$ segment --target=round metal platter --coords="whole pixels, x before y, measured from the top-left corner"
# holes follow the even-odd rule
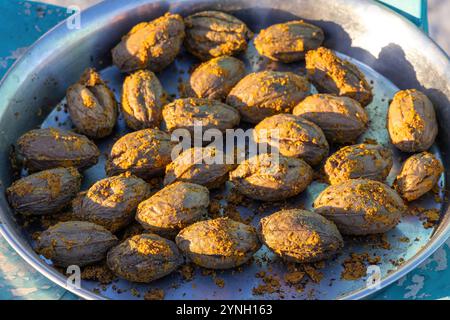
[[[10,170],[7,152],[19,135],[36,126],[71,128],[72,124],[64,108],[64,92],[66,87],[77,79],[85,67],[94,64],[114,91],[119,102],[124,75],[115,68],[109,65],[107,53],[114,43],[135,23],[152,19],[168,10],[185,14],[209,8],[231,11],[244,21],[256,32],[273,23],[301,18],[311,21],[324,28],[327,36],[325,46],[341,51],[340,56],[353,62],[361,69],[373,87],[374,100],[367,108],[371,121],[369,129],[358,141],[374,140],[394,150],[394,166],[388,179],[388,184],[392,182],[402,162],[408,155],[396,151],[390,144],[385,126],[386,112],[390,100],[399,88],[373,67],[380,66],[366,57],[338,45],[336,34],[341,26],[336,22],[329,22],[333,14],[323,1],[287,1],[282,5],[269,1],[249,2],[229,1],[222,2],[208,1],[186,1],[182,3],[174,2],[133,1],[121,6],[117,0],[93,7],[81,16],[90,21],[83,31],[90,35],[91,42],[76,48],[74,39],[84,29],[63,33],[65,25],[58,26],[32,48],[23,60],[19,61],[2,83],[0,91],[10,96],[9,104],[0,112],[0,128],[3,134],[0,143],[5,163],[0,173],[2,188],[10,184]],[[144,285],[117,280],[106,286],[93,281],[82,281],[82,288],[67,288],[85,299],[140,299],[151,287],[164,289],[166,299],[316,299],[353,299],[368,296],[410,271],[434,251],[447,238],[449,231],[447,205],[444,195],[446,189],[445,172],[439,181],[437,191],[426,195],[410,205],[428,209],[437,208],[441,213],[441,220],[433,227],[425,228],[418,216],[406,215],[398,226],[383,237],[357,238],[346,238],[344,252],[316,269],[324,277],[316,282],[306,277],[301,288],[286,284],[283,278],[287,271],[286,265],[263,247],[256,255],[253,262],[236,270],[218,271],[213,274],[197,267],[192,279],[187,281],[177,272],[149,285]],[[36,229],[32,227],[22,228],[6,203],[2,191],[1,206],[1,232],[21,256],[42,273],[60,285],[65,286],[65,277],[32,251],[33,242],[30,235]],[[376,265],[381,273],[382,280],[380,286],[367,286],[367,276],[354,280],[342,279],[343,265],[352,253],[366,254],[372,259],[379,257]],[[189,77],[189,70],[200,62],[183,52],[172,65],[158,75],[165,89],[174,96],[179,97],[178,86]],[[104,167],[105,157],[117,137],[127,132],[121,116],[115,132],[110,138],[97,141],[103,155],[97,165],[84,172],[84,189],[105,176]],[[303,74],[305,69],[302,63],[285,65],[272,62],[258,56],[251,43],[247,52],[239,57],[246,63],[248,72],[266,69],[287,70]],[[251,220],[255,226],[262,217],[277,210],[281,204],[269,205],[253,201],[249,207],[237,207],[242,216]],[[314,181],[305,192],[290,201],[292,205],[310,208],[315,197],[326,185]],[[264,283],[257,275],[262,271],[280,281],[280,286],[273,294],[253,295],[253,289]],[[361,19],[361,1],[337,1],[336,10],[353,13],[350,17]],[[412,28],[406,21],[370,2],[362,1],[365,6],[379,12],[382,18],[387,16],[406,28]],[[440,128],[440,142],[429,150],[442,159],[447,168],[448,159],[441,157],[441,149],[448,149],[447,130]],[[66,44],[73,46],[72,55],[67,55],[65,63],[61,63],[62,53],[57,50],[53,55],[41,51],[53,41],[54,48]],[[439,115],[449,116],[447,101],[431,94]],[[32,57],[37,52],[30,67],[34,73],[23,75],[19,73],[25,66],[26,60]],[[105,30],[114,35],[114,40],[99,41]],[[313,9],[318,3],[324,7],[322,20]],[[442,71],[442,66],[437,66],[429,72],[445,72],[448,67],[448,59]],[[439,50],[435,54],[436,65],[444,63]],[[415,41],[426,41],[432,47],[432,42],[418,33]],[[440,92],[450,89],[447,80]],[[45,77],[39,76],[38,71],[44,71]],[[355,23],[356,32],[362,32]],[[399,86],[403,87],[402,81],[397,81]],[[10,120],[15,119],[16,127]],[[398,63],[399,69],[405,67]]]

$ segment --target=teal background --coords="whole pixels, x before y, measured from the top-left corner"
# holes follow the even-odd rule
[[[6,0],[0,0],[0,79],[8,69],[21,54],[34,42],[48,30],[69,15],[65,8],[28,1]],[[37,272],[22,260],[10,247],[4,239],[0,238],[0,299],[77,299],[77,297],[51,282]],[[403,278],[371,298],[374,299],[446,299],[450,297],[450,270],[447,265],[447,257],[450,252],[450,241],[446,242],[436,253],[415,270]],[[402,14],[409,19],[425,32],[428,32],[427,13],[427,5],[426,0],[379,0],[390,8]]]

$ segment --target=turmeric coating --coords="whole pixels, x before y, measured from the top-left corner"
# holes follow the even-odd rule
[[[203,63],[193,71],[189,81],[190,86],[198,98],[206,98],[216,100],[224,100],[235,85],[240,80],[245,76],[245,66],[243,62],[233,57],[227,56],[221,56]]]
[[[163,277],[167,275],[176,269],[182,264],[183,260],[176,245],[171,241],[156,235],[148,233],[134,236],[126,240],[109,251],[107,257],[107,265],[116,275],[127,280],[137,282],[147,283]]]
[[[383,233],[393,228],[399,221],[403,212],[407,209],[400,196],[392,189],[380,182],[371,180],[361,179],[354,179],[343,182],[339,184],[330,186],[320,193],[314,202],[313,206],[315,211],[336,223],[339,229],[343,234],[354,235],[366,235],[370,234]]]
[[[175,182],[165,187],[146,200],[140,203],[136,215],[136,219],[145,229],[165,237],[174,238],[179,231],[193,223],[203,219],[207,216],[207,210],[209,203],[209,192],[207,188],[203,186],[186,182]]]
[[[260,31],[259,35],[254,40],[255,46],[258,52],[263,56],[265,56],[275,61],[280,61],[286,63],[290,63],[304,59],[306,52],[310,50],[318,48],[322,43],[324,39],[324,32],[318,27],[300,20],[297,21],[291,21],[284,23],[276,24]]]
[[[130,133],[123,136],[113,145],[105,168],[106,172],[109,176],[123,173],[128,171],[141,178],[146,179],[154,177],[162,174],[166,165],[171,162],[171,155],[172,149],[175,145],[175,142],[172,142],[169,134],[158,129],[145,129]]]
[[[433,105],[426,95],[414,89],[403,90],[396,93],[389,107],[387,117],[387,127],[392,143],[400,150],[406,152],[419,152],[428,150],[434,142],[438,132],[438,126]]]
[[[268,117],[281,113],[290,113],[297,104],[310,94],[310,85],[307,80],[303,77],[290,72],[268,71],[262,71],[249,74],[237,83],[235,87],[230,92],[226,100],[228,104],[238,109],[241,114],[242,120],[254,124],[259,122]]]
[[[85,136],[55,128],[47,128],[45,129],[37,129],[31,130],[21,136],[17,141],[17,149],[18,157],[22,159],[25,167],[34,172],[59,167],[75,167],[82,170],[87,168],[97,163],[100,152],[96,145]]]
[[[77,221],[70,221],[66,222],[60,222],[41,233],[37,242],[36,251],[52,261],[54,265],[64,267],[71,265],[85,266],[100,261],[104,259],[108,250],[117,243],[117,238],[106,229],[91,222]]]
[[[185,18],[186,32],[185,46],[188,51],[199,59],[203,61],[216,57],[227,55],[232,56],[247,49],[247,42],[254,35],[242,21],[227,13],[216,11],[204,11],[196,13]]]
[[[388,149],[376,144],[358,144],[356,145],[347,146],[340,149],[326,160],[324,169],[330,183],[334,185],[352,179],[357,179],[361,178],[375,180],[383,182],[388,175],[393,165],[392,152]]]
[[[185,35],[185,28],[183,18],[177,14],[166,13],[165,15],[149,22],[142,22],[133,27],[112,50],[113,63],[123,72],[130,72],[141,69],[149,69],[154,72],[160,71],[171,64],[180,51]]]
[[[210,146],[205,148],[196,147],[190,148],[184,151],[166,167],[166,174],[164,180],[164,184],[167,185],[177,181],[181,181],[193,183],[205,186],[209,189],[218,188],[228,180],[228,172],[235,168],[234,159],[230,159],[232,164],[227,164],[227,155],[216,147]]]
[[[288,262],[304,263],[320,261],[331,257],[340,251],[344,245],[342,237],[334,223],[313,212],[297,209],[282,210],[262,219],[260,223],[260,237],[262,242],[270,249],[284,260]]]
[[[444,168],[440,160],[438,159],[432,154],[428,152],[423,152],[411,156],[404,162],[401,169],[394,182],[394,188],[405,200],[410,201],[416,200],[429,191],[434,187],[439,179],[440,175],[444,172]]]
[[[230,173],[230,179],[238,191],[250,198],[265,201],[276,201],[288,198],[296,195],[305,190],[312,180],[313,174],[313,170],[307,163],[300,159],[292,158],[288,158],[281,155],[277,157],[272,154],[260,154],[242,162],[235,170]]]
[[[184,229],[177,235],[176,240],[177,245],[192,262],[203,267],[213,269],[224,269],[236,267],[243,264],[248,261],[261,246],[258,239],[255,229],[251,226],[225,218],[217,218],[217,219],[202,221],[195,223]]]
[[[79,132],[93,138],[103,138],[111,134],[116,122],[117,116],[117,104],[113,93],[102,80],[100,76],[94,69],[88,68],[83,73],[79,81],[68,88],[66,93],[67,99],[67,107],[72,121]]]
[[[106,178],[97,182],[85,193],[73,201],[72,208],[72,218],[78,220],[93,222],[106,228],[112,232],[116,232],[129,224],[133,219],[135,211],[139,203],[147,198],[150,193],[150,187],[146,182],[139,178],[131,175],[124,174]]]
[[[199,98],[187,98],[185,99],[178,99],[169,104],[165,105],[162,112],[163,118],[163,126],[170,132],[171,132],[177,129],[188,129],[192,136],[196,127],[202,126],[202,130],[217,129],[224,132],[227,129],[231,129],[238,125],[240,121],[240,116],[238,111],[234,108],[226,104],[214,100]]]
[[[295,115],[300,116],[314,123],[320,127],[329,141],[345,144],[355,142],[358,137],[367,130],[369,119],[366,112],[357,101],[347,97],[339,97],[328,94],[317,94],[307,97],[294,108],[292,112]]]
[[[162,118],[162,108],[168,101],[168,95],[164,90],[160,82],[154,73],[148,70],[140,70],[130,75],[125,78],[123,85],[121,103],[122,101],[122,110],[127,126],[135,130],[139,130],[149,128],[158,127]]]
[[[287,157],[292,157],[301,158],[309,164],[313,166],[318,164],[328,155],[329,149],[328,143],[322,130],[315,124],[301,117],[289,114],[278,114],[265,119],[255,126],[254,133],[255,141],[259,143],[267,143],[272,146],[279,149],[280,154]]]
[[[320,92],[335,94],[341,96],[347,96],[359,102],[362,106],[366,106],[372,101],[373,97],[372,90],[367,81],[364,75],[355,65],[348,61],[340,59],[332,50],[322,47],[315,50],[308,51],[305,58],[308,77],[316,86]]]
[[[56,213],[65,208],[76,195],[80,189],[82,177],[75,168],[70,167],[68,168],[58,168],[46,170],[32,174],[16,181],[6,190],[8,201],[14,210],[18,213],[26,215],[40,215]]]

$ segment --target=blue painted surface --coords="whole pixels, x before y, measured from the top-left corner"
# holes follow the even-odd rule
[[[7,70],[13,63],[24,51],[29,46],[47,31],[59,22],[67,17],[66,9],[64,8],[41,4],[27,1],[5,0],[0,0],[0,79],[5,74]],[[54,284],[41,275],[31,267],[17,255],[4,239],[0,237],[0,299],[74,299],[76,297],[62,288]]]
[[[0,78],[22,52],[45,32],[67,16],[66,10],[63,8],[26,1],[0,0]],[[25,263],[9,246],[4,239],[0,239],[0,299],[76,299],[75,296],[49,281]],[[450,253],[450,240],[422,265],[402,279],[376,295],[372,299],[440,299],[450,297],[450,270],[447,265],[447,257]],[[427,25],[426,20],[426,0],[382,0],[392,7],[398,7],[400,12],[409,18],[413,17],[412,21],[425,30]]]
[[[391,9],[405,16],[419,27],[426,32],[428,32],[427,6],[427,0],[376,0],[382,3]]]

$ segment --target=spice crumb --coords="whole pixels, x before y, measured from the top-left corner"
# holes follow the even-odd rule
[[[163,300],[165,296],[165,293],[163,289],[155,288],[157,289],[152,289],[147,292],[144,296],[144,300]]]

